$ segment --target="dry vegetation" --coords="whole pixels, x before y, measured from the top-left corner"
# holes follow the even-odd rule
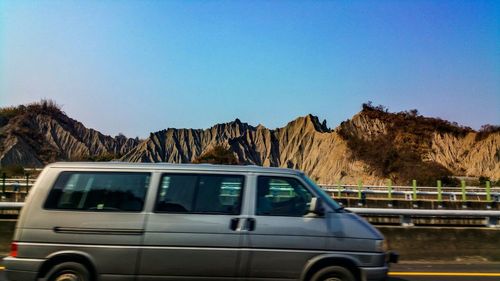
[[[11,106],[10,107],[0,108],[0,118],[7,121],[13,118],[26,113],[41,114],[58,115],[63,113],[60,106],[55,101],[48,99],[42,99],[41,101],[32,103],[27,105]]]
[[[68,160],[73,161],[82,161],[101,162],[108,162],[114,160],[119,159],[122,155],[106,152],[98,155],[87,155],[78,157],[71,159]]]
[[[477,141],[479,141],[486,138],[487,137],[491,134],[500,132],[500,126],[488,124],[482,126],[481,127],[475,139]]]
[[[444,185],[457,185],[458,181],[451,178],[453,173],[438,163],[424,160],[420,157],[431,149],[431,140],[434,133],[448,133],[461,136],[474,131],[470,128],[457,125],[458,124],[436,118],[421,117],[416,109],[397,113],[389,113],[387,108],[383,106],[374,106],[369,102],[363,105],[362,114],[371,119],[377,119],[390,126],[387,134],[381,134],[369,140],[349,132],[348,128],[344,122],[340,126],[339,134],[347,141],[354,157],[367,163],[371,168],[369,172],[381,177],[391,178],[401,184],[409,184],[413,178],[421,184],[434,185],[436,180],[441,179]]]
[[[234,154],[231,150],[221,145],[216,145],[211,149],[207,151],[193,161],[193,163],[199,164],[201,163],[218,164],[235,165],[239,164],[237,159]]]

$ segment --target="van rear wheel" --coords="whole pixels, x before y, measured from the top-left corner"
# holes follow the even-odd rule
[[[343,267],[339,266],[330,266],[322,269],[317,272],[312,276],[311,281],[355,281],[355,279],[352,273],[347,269]]]
[[[57,265],[53,267],[47,275],[47,280],[50,281],[90,281],[90,274],[85,266],[79,263],[73,262],[65,262]]]

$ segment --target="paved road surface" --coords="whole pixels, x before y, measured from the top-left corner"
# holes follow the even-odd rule
[[[416,264],[399,264],[392,266],[389,281],[487,281],[500,280],[500,263],[476,264],[467,264],[421,263]],[[3,268],[0,267],[0,281],[7,281]]]

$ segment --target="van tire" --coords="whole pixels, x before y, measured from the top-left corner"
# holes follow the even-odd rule
[[[83,265],[79,263],[73,262],[65,262],[56,265],[51,269],[47,275],[47,281],[90,281],[90,274],[87,268]]]
[[[355,279],[352,273],[347,269],[343,267],[339,266],[330,266],[322,269],[315,273],[312,277],[310,281],[355,281]]]

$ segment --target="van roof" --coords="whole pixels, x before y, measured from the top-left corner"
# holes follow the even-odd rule
[[[225,171],[238,172],[271,173],[303,175],[303,171],[286,168],[264,167],[253,165],[226,165],[204,164],[185,164],[163,163],[141,163],[119,162],[57,162],[48,165],[47,168],[80,168],[103,169],[126,169],[149,170],[182,170],[205,171]]]

